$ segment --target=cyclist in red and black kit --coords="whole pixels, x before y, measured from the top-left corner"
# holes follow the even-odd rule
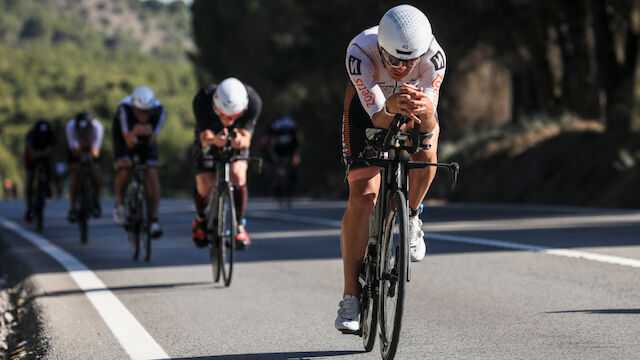
[[[51,179],[51,168],[50,157],[52,149],[56,142],[56,137],[49,123],[43,119],[39,119],[30,129],[26,135],[25,142],[24,163],[27,171],[26,194],[25,193],[26,204],[25,221],[30,222],[32,219],[31,208],[33,189],[33,185],[36,165],[41,162],[44,166],[44,170],[48,174],[47,178]],[[47,193],[50,194],[50,189],[47,189]]]
[[[132,176],[132,152],[136,150],[139,143],[144,140],[147,146],[142,155],[146,160],[147,167],[145,171],[145,179],[151,203],[152,220],[151,227],[151,234],[153,238],[158,238],[163,234],[158,222],[158,209],[160,194],[160,186],[157,173],[158,153],[157,138],[164,124],[166,117],[166,112],[161,103],[157,100],[154,91],[146,86],[140,86],[134,90],[132,94],[124,98],[119,104],[113,123],[113,139],[114,153],[118,170],[115,181],[116,205],[113,213],[114,221],[119,225],[124,225],[124,194],[126,187]]]
[[[193,109],[196,120],[194,148],[193,154],[196,171],[196,188],[194,192],[194,200],[197,213],[192,225],[192,238],[197,247],[203,247],[207,246],[206,231],[206,216],[205,211],[209,201],[209,195],[215,184],[215,169],[213,155],[216,149],[225,146],[230,138],[231,147],[238,150],[242,156],[248,156],[249,148],[257,121],[262,109],[262,100],[254,89],[235,78],[230,77],[217,84],[209,84],[200,89],[193,101]],[[230,176],[234,189],[234,199],[239,224],[236,242],[240,249],[246,249],[251,243],[243,223],[244,212],[247,199],[247,170],[248,166],[246,161],[231,162]]]

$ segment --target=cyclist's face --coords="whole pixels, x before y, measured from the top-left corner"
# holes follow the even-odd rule
[[[222,112],[218,109],[214,107],[214,112],[219,118],[223,126],[226,127],[232,126],[235,121],[242,113],[231,115],[227,115]]]
[[[415,59],[403,61],[391,55],[384,49],[380,48],[380,52],[382,57],[385,68],[394,80],[398,81],[402,79],[408,75],[419,63],[422,57],[419,57]]]
[[[134,108],[133,111],[134,115],[138,121],[142,123],[146,123],[150,116],[151,112],[152,111],[146,110],[142,110]]]

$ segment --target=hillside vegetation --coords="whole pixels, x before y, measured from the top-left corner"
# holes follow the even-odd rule
[[[141,2],[134,0],[105,1],[41,0],[28,1],[0,0],[0,72],[0,178],[15,178],[22,186],[23,172],[21,162],[24,138],[27,128],[40,117],[50,120],[58,131],[57,160],[65,161],[63,125],[75,114],[84,109],[91,111],[104,123],[106,131],[103,148],[105,179],[111,179],[112,141],[111,124],[118,102],[137,86],[148,85],[156,91],[157,96],[167,109],[168,117],[160,139],[162,160],[178,165],[170,167],[163,180],[167,188],[180,187],[184,172],[189,171],[188,148],[192,140],[191,99],[197,88],[192,68],[186,54],[190,45],[190,22],[188,8],[181,2],[165,5],[157,1]]]

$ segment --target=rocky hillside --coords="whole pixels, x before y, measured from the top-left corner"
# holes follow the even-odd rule
[[[72,39],[78,40],[71,27],[80,27],[89,32],[96,32],[104,37],[104,44],[108,46],[134,46],[144,53],[153,52],[163,54],[179,53],[184,56],[184,49],[193,49],[191,34],[190,13],[188,6],[180,0],[167,4],[154,0],[149,1],[129,0],[36,0],[30,1],[0,0],[4,14],[0,16],[5,24],[0,26],[0,42],[16,44],[25,39],[46,38],[54,43]]]

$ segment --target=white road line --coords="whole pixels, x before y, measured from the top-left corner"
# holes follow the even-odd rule
[[[136,319],[98,277],[82,263],[70,254],[47,240],[43,237],[29,231],[22,229],[19,225],[0,217],[0,224],[4,227],[13,231],[29,241],[61,264],[68,272],[71,277],[85,294],[128,354],[133,359],[171,359]]]
[[[444,241],[463,243],[518,250],[539,252],[551,255],[583,259],[593,261],[631,267],[640,268],[640,260],[615,256],[606,255],[568,249],[543,247],[534,245],[520,243],[477,238],[428,232],[426,237]],[[247,216],[254,217],[265,218],[311,224],[325,225],[337,227],[341,227],[341,222],[339,221],[294,215],[259,211],[254,212],[248,212]],[[428,231],[430,226],[426,225],[422,227]],[[638,215],[633,215],[634,219]]]

